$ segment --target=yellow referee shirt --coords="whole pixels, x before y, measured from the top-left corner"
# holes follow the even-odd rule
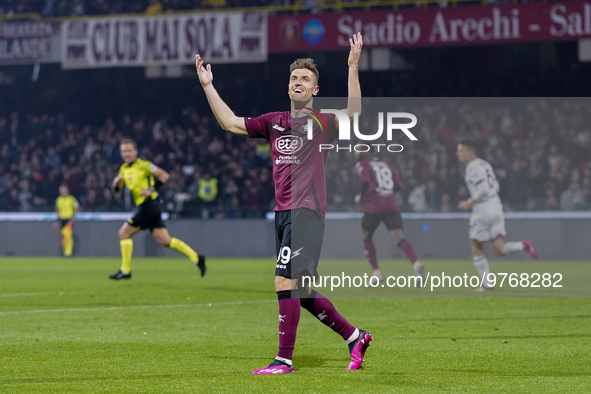
[[[157,171],[158,167],[151,162],[137,158],[133,163],[125,163],[120,167],[119,174],[125,182],[125,186],[131,191],[136,206],[140,206],[146,199],[141,193],[143,189],[148,189],[152,186],[154,186],[154,173]],[[158,194],[154,191],[150,198],[153,200],[157,198]]]
[[[56,200],[56,207],[58,214],[59,219],[67,220],[72,218],[75,214],[76,209],[79,207],[79,204],[75,197],[71,195],[65,196],[59,196]]]

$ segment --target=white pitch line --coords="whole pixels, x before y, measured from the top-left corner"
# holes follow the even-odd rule
[[[9,293],[5,294],[0,294],[0,297],[11,297],[30,296],[38,296],[50,294],[51,293]]]
[[[263,303],[276,302],[276,300],[261,300],[259,301],[247,301],[225,302],[202,303],[188,304],[176,304],[154,305],[120,306],[122,307],[101,307],[75,308],[53,309],[30,310],[8,311],[0,312],[0,316],[4,315],[21,314],[57,313],[66,312],[78,312],[101,311],[111,311],[135,309],[146,309],[169,308],[203,307],[206,306],[210,307],[215,306],[227,306],[242,305]]]

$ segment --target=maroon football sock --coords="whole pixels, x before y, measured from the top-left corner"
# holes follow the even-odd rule
[[[374,270],[378,270],[379,269],[377,261],[377,256],[375,246],[372,240],[368,241],[364,241],[364,246],[365,254],[368,259],[370,264]]]
[[[413,248],[412,244],[405,239],[403,239],[399,244],[398,242],[398,247],[402,250],[408,259],[411,263],[412,265],[415,261],[419,260],[418,259]]]
[[[286,290],[277,292],[279,308],[279,348],[277,356],[288,360],[292,360],[296,337],[297,329],[300,317],[300,300],[297,291]]]
[[[347,340],[352,336],[355,331],[355,327],[348,322],[335,308],[331,301],[313,289],[309,297],[301,300],[301,306],[307,310],[325,325],[327,326]]]

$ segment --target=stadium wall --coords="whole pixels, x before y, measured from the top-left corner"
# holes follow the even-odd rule
[[[178,237],[208,256],[243,257],[273,257],[275,253],[273,221],[262,220],[178,220],[166,222],[171,234]],[[591,231],[591,219],[506,219],[508,240],[520,240],[526,237],[531,239],[538,247],[542,259],[565,260],[587,260],[591,254],[591,244],[587,239]],[[470,253],[467,235],[468,221],[463,219],[405,219],[404,230],[407,239],[411,241],[419,257],[426,260],[431,258],[470,259]],[[0,256],[61,256],[60,232],[52,227],[52,222],[28,222],[9,221],[1,223],[2,233],[0,239]],[[80,221],[75,224],[75,236],[74,255],[93,257],[119,257],[119,250],[117,233],[122,221]],[[359,219],[339,220],[327,220],[322,255],[327,258],[364,258]],[[141,232],[134,237],[134,256],[181,256],[176,253],[158,246],[148,232]],[[382,225],[376,232],[374,239],[380,258],[403,258],[401,251],[393,244],[386,230]],[[522,254],[515,254],[515,258],[530,258]],[[487,255],[492,256],[489,245],[486,247]]]

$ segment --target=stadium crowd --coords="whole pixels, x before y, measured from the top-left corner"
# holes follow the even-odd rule
[[[346,0],[336,1],[314,0],[162,0],[6,0],[0,3],[0,16],[7,15],[36,13],[44,17],[69,17],[132,13],[137,14],[144,13],[152,15],[164,12],[171,12],[206,9],[215,9],[281,6],[296,6],[300,12],[328,12],[342,8],[364,10],[368,7],[377,8],[391,8],[396,4],[396,8],[413,7],[425,7],[427,4],[440,7],[447,7],[452,3],[447,0],[432,0],[427,3],[422,0],[417,0],[413,2],[402,2],[398,4],[394,1],[389,5],[363,0]],[[461,0],[452,4],[482,5],[482,1],[473,0]],[[490,0],[485,3],[496,4],[507,3],[511,0]]]
[[[161,12],[219,8],[227,8],[247,7],[291,4],[291,1],[267,0],[246,1],[242,0],[5,0],[0,5],[0,15],[4,14],[8,15],[19,14],[36,13],[45,17],[67,17],[71,16],[137,13],[157,14]]]
[[[461,99],[435,100],[411,110],[420,121],[417,135],[420,141],[428,141],[427,146],[418,142],[404,142],[405,151],[395,154],[384,154],[398,170],[406,188],[397,196],[404,212],[456,212],[458,202],[469,197],[464,181],[464,167],[457,162],[456,151],[458,139],[471,139],[479,145],[479,156],[490,162],[501,185],[500,194],[506,210],[518,211],[579,210],[588,209],[591,205],[591,120],[587,110],[589,103],[588,99],[504,99],[506,103],[495,103],[493,99]],[[328,176],[330,190],[340,190],[332,196],[333,210],[346,210],[356,191],[357,176],[346,169],[354,165],[352,155],[338,153],[339,160],[329,162],[330,172],[339,176]]]
[[[167,170],[172,176],[163,192],[163,197],[169,204],[168,208],[175,212],[185,211],[189,214],[201,214],[203,206],[214,212],[218,207],[226,217],[261,216],[267,211],[273,194],[268,163],[269,145],[261,146],[255,141],[249,141],[250,149],[239,149],[232,135],[225,135],[210,127],[211,119],[192,112],[186,116],[186,125],[168,125],[165,119],[148,120],[142,117],[135,119],[126,116],[119,124],[108,118],[99,126],[79,125],[69,122],[62,116],[21,117],[17,112],[0,120],[0,207],[5,211],[51,210],[59,183],[66,183],[85,211],[105,211],[130,209],[132,203],[127,193],[122,200],[115,199],[110,189],[111,182],[122,162],[119,152],[119,142],[125,137],[131,137],[137,142],[140,156]],[[211,178],[219,179],[219,185],[206,182]]]
[[[0,211],[52,211],[60,182],[66,183],[85,211],[129,210],[133,204],[128,194],[116,200],[109,187],[122,162],[117,144],[126,136],[138,142],[140,157],[154,162],[172,175],[162,194],[170,211],[183,216],[258,217],[273,209],[270,146],[264,141],[246,140],[221,131],[194,80],[189,84],[186,78],[148,80],[140,69],[103,69],[65,72],[57,65],[42,65],[39,79],[32,83],[25,67],[10,69],[17,82],[0,86]],[[462,167],[454,156],[458,139],[470,137],[482,145],[481,156],[492,163],[501,185],[501,194],[506,210],[576,210],[591,207],[591,174],[588,161],[591,145],[590,123],[587,99],[522,99],[523,109],[502,101],[489,108],[470,108],[471,100],[457,101],[443,99],[433,102],[426,101],[409,110],[418,116],[418,143],[404,142],[404,152],[386,156],[398,170],[406,187],[398,196],[404,212],[455,212],[458,201],[466,198]],[[415,70],[361,72],[363,96],[380,97],[492,96],[503,97],[586,97],[591,87],[588,64],[573,60],[573,43],[555,46],[556,57],[538,63],[538,46],[491,46],[481,53],[478,48],[423,48],[403,53],[415,62]],[[297,54],[275,55],[265,64],[214,65],[220,82],[220,94],[239,115],[256,116],[262,113],[288,109],[284,90],[276,87]],[[135,12],[155,12],[200,7],[213,4],[240,5],[244,0],[209,1],[191,0],[10,0],[0,3],[4,14],[34,12],[49,16]],[[353,211],[357,184],[354,155],[347,152],[331,153],[327,163],[329,211]],[[321,96],[331,95],[346,96],[345,76],[333,64],[346,64],[346,53],[317,54],[321,71]],[[284,4],[284,0],[260,0],[259,4]]]
[[[180,11],[204,9],[241,8],[250,7],[287,6],[295,4],[294,0],[174,0],[75,0],[71,1],[63,0],[7,0],[0,4],[0,15],[4,14],[9,15],[17,14],[36,13],[45,17],[64,17],[88,15],[87,16],[113,14],[138,13],[155,14],[171,11]],[[313,8],[319,1],[310,1],[300,2],[305,9]]]
[[[0,119],[0,209],[4,211],[52,211],[59,184],[66,183],[85,211],[128,210],[133,205],[128,194],[121,199],[115,199],[109,187],[121,164],[118,145],[125,136],[137,140],[140,157],[150,160],[170,173],[172,178],[162,192],[169,211],[183,216],[216,217],[260,217],[274,208],[271,176],[270,146],[265,140],[246,140],[221,131],[209,114],[193,109],[184,109],[180,120],[173,122],[161,117],[152,119],[145,115],[136,117],[109,118],[96,125],[72,123],[63,115],[27,115],[15,112]],[[406,188],[398,195],[403,212],[456,212],[457,202],[467,197],[462,166],[454,155],[458,138],[470,138],[481,143],[480,156],[492,164],[501,185],[501,196],[507,210],[579,210],[591,207],[591,131],[587,99],[525,99],[478,108],[468,99],[444,100],[438,99],[419,104],[412,110],[419,120],[416,132],[419,142],[392,141],[404,144],[404,152],[383,154],[398,170]],[[358,190],[354,154],[342,151],[330,154],[327,163],[327,177],[329,196],[329,211],[354,211],[353,199]]]

